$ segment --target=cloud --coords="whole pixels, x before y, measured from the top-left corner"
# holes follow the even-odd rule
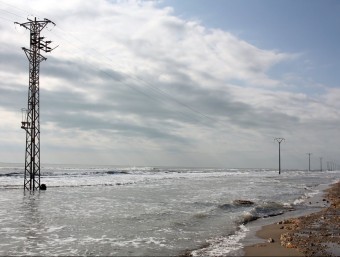
[[[41,109],[42,141],[48,162],[73,161],[62,152],[73,152],[74,162],[86,162],[90,160],[118,164],[123,160],[130,161],[122,164],[149,165],[261,166],[272,165],[273,137],[286,136],[298,141],[290,147],[304,152],[300,138],[319,137],[321,142],[335,136],[339,117],[336,89],[328,89],[321,95],[316,97],[304,92],[289,91],[287,84],[292,83],[293,71],[283,69],[282,76],[276,77],[269,72],[278,65],[298,62],[301,57],[298,53],[287,53],[269,49],[260,49],[228,32],[220,29],[206,27],[202,22],[184,19],[176,16],[172,8],[160,8],[157,1],[75,1],[29,1],[17,0],[10,4],[1,6],[23,17],[30,13],[53,20],[58,27],[42,31],[44,36],[60,46],[41,63]],[[6,127],[1,127],[1,133],[6,134],[18,128],[20,122],[13,122],[27,102],[28,62],[20,47],[28,45],[28,32],[19,27],[16,31],[8,21],[1,19],[0,52],[0,107],[5,118],[11,121]],[[5,19],[19,19],[9,15]],[[259,145],[264,145],[259,152]],[[16,158],[20,161],[20,153]],[[327,133],[322,132],[327,127]]]

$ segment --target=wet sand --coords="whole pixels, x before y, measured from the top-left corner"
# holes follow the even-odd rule
[[[318,212],[302,217],[289,219],[273,224],[262,227],[256,234],[259,237],[267,240],[267,242],[249,246],[244,248],[245,256],[340,256],[340,181],[325,191],[325,197],[321,200],[328,205],[327,207]]]

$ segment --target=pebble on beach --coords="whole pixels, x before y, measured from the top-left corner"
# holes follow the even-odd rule
[[[339,213],[340,199],[340,181],[326,191],[326,198],[322,201],[330,201],[331,205],[325,208],[319,212],[298,218],[293,218],[277,223],[282,224],[285,229],[289,230],[289,232],[282,234],[280,238],[281,245],[287,248],[296,248],[306,256],[338,256],[338,251],[340,251],[340,217]]]

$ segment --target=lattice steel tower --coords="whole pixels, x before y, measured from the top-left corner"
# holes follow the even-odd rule
[[[26,131],[26,145],[25,162],[24,185],[24,190],[36,190],[40,189],[40,117],[39,102],[40,104],[39,95],[39,74],[40,62],[41,62],[47,59],[40,54],[40,50],[47,52],[51,52],[53,49],[49,45],[52,41],[44,41],[44,37],[40,36],[41,31],[50,23],[56,26],[53,22],[47,19],[41,20],[37,20],[36,18],[33,20],[28,19],[28,22],[24,23],[16,23],[30,31],[30,49],[23,47],[23,49],[29,61],[29,78],[28,101],[28,105],[27,109],[23,109],[23,119],[20,127]]]

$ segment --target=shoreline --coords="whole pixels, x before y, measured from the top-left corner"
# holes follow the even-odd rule
[[[256,236],[266,240],[267,242],[250,245],[243,248],[244,256],[340,256],[340,180],[325,190],[321,201],[326,206],[316,212],[296,218],[291,218],[272,224],[263,226],[256,232]]]

